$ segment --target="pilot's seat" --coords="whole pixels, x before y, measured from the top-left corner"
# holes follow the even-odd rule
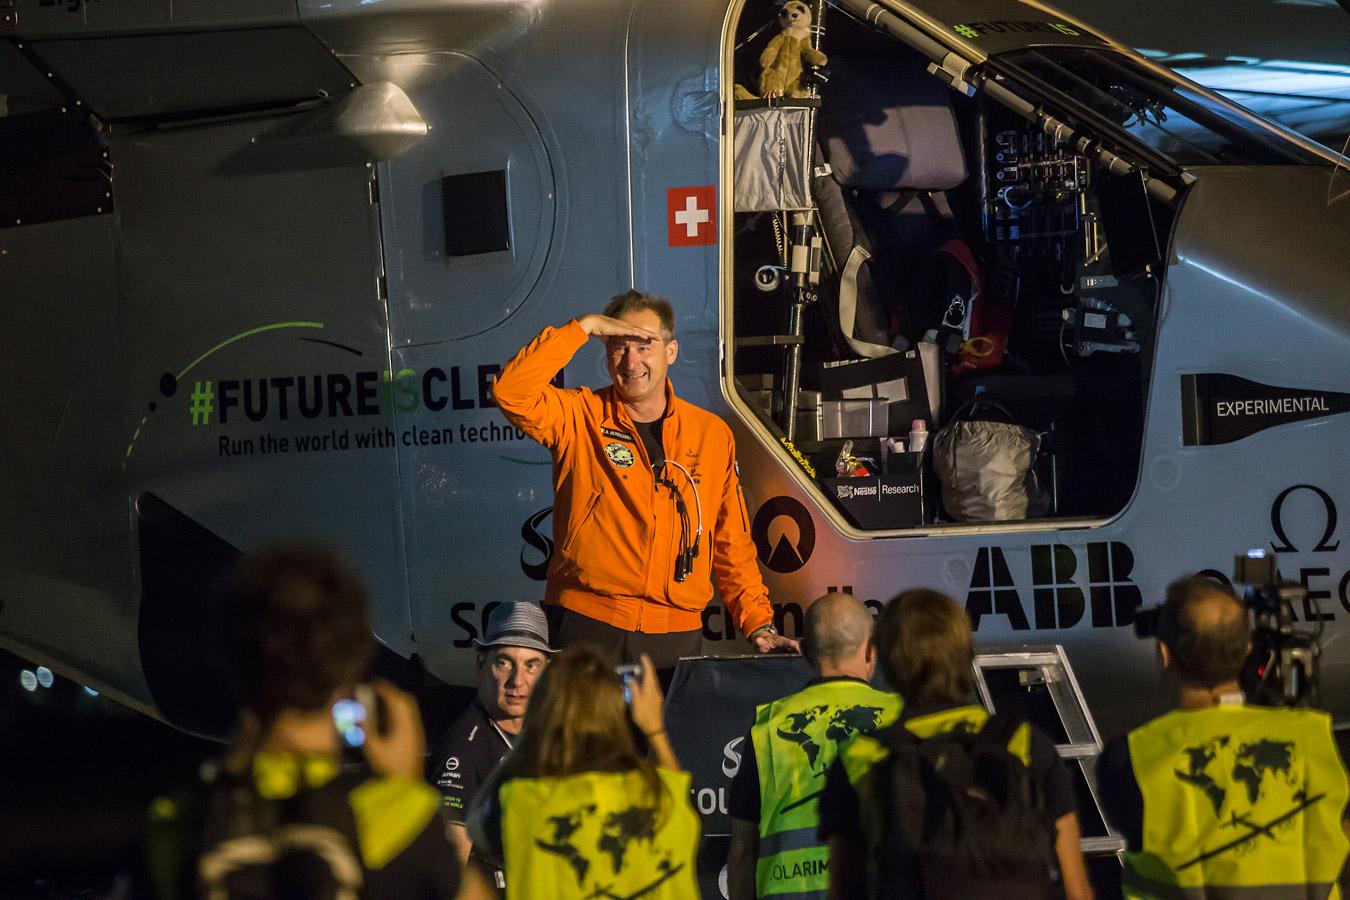
[[[945,192],[960,186],[969,174],[948,87],[925,72],[919,64],[882,58],[851,58],[832,53],[829,82],[824,86],[818,124],[819,144],[833,174],[815,179],[814,189],[825,236],[841,274],[837,304],[829,318],[840,326],[838,335],[857,356],[878,356],[891,346],[919,340],[924,330],[937,325],[941,315],[928,285],[934,252],[959,232]]]

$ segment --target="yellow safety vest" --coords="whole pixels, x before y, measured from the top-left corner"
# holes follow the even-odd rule
[[[756,870],[757,895],[761,897],[783,894],[825,896],[829,888],[828,851],[819,841],[819,799],[829,770],[841,747],[860,734],[869,734],[890,724],[898,715],[903,701],[897,695],[878,691],[860,680],[840,679],[813,684],[792,695],[759,707],[751,733],[760,785],[759,853]]]
[[[1173,711],[1128,734],[1131,763],[1144,803],[1141,851],[1127,854],[1123,880],[1125,897],[1200,900],[1340,898],[1336,883],[1350,847],[1340,824],[1350,788],[1332,733],[1330,716],[1316,710],[1220,705],[1200,710]]]
[[[699,894],[696,877],[696,857],[700,833],[698,817],[689,803],[690,774],[657,769],[667,794],[660,809],[654,807],[640,773],[587,773],[559,778],[514,778],[501,785],[502,831],[508,898],[541,898],[641,897],[645,900],[697,900]]]

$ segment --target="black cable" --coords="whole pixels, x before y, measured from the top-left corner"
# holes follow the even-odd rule
[[[669,491],[679,518],[680,529],[679,548],[675,562],[674,575],[675,580],[682,583],[692,570],[692,559],[697,554],[690,541],[691,523],[686,506],[675,482],[671,479],[662,478],[658,473],[656,480],[658,485],[666,487]],[[658,466],[653,464],[654,474]]]
[[[683,582],[692,568],[692,563],[689,553],[689,544],[690,522],[686,507],[678,493],[678,490],[672,480],[671,487],[680,521],[680,547],[676,563],[676,581]]]

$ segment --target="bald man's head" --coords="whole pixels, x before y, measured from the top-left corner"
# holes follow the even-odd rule
[[[1210,579],[1196,577],[1179,580],[1168,586],[1159,637],[1168,647],[1171,667],[1182,681],[1209,688],[1238,679],[1250,649],[1250,628],[1247,611],[1229,589]]]
[[[866,606],[851,594],[829,593],[816,600],[809,609],[806,616],[803,652],[818,669],[824,665],[864,657],[864,652],[871,640],[873,629],[873,618]]]

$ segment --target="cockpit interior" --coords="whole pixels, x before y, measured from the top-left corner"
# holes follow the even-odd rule
[[[729,347],[737,393],[782,449],[782,465],[799,467],[850,524],[863,531],[933,530],[980,522],[1110,518],[1127,506],[1137,481],[1153,345],[1175,205],[1159,198],[1185,190],[1187,166],[1296,162],[1293,149],[1270,141],[1211,100],[1110,47],[1035,45],[994,55],[965,83],[892,36],[826,4],[812,4],[811,44],[827,61],[817,68],[803,62],[798,90],[762,97],[783,80],[760,77],[783,56],[767,51],[783,25],[778,4],[750,0],[739,18],[734,57],[734,349]],[[1053,133],[1026,110],[1051,111],[1062,126]],[[1010,94],[1026,102],[1018,110],[999,99]],[[1170,184],[1168,191],[1150,190],[1151,178]],[[975,75],[1000,91],[977,89]]]

